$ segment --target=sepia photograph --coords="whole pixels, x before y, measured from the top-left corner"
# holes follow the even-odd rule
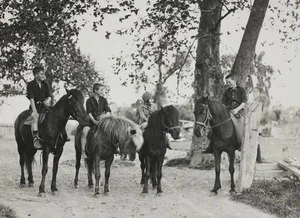
[[[297,97],[300,91],[300,0],[0,0],[0,217],[9,218],[80,218],[84,217],[101,218],[251,218],[255,217],[274,218],[300,218],[300,101]]]

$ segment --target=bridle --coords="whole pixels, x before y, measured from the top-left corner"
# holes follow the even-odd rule
[[[196,121],[195,124],[196,124],[200,125],[203,129],[207,129],[208,128],[207,125],[208,125],[210,120],[211,120],[212,116],[209,109],[208,105],[204,105],[203,103],[203,106],[206,110],[205,118],[203,122]]]
[[[161,131],[164,133],[170,133],[170,130],[176,129],[180,129],[181,128],[178,124],[178,126],[169,127],[164,124],[163,125],[166,130]]]
[[[208,129],[212,129],[221,125],[231,120],[232,120],[233,117],[230,117],[224,121],[213,126],[208,127],[209,122],[212,118],[211,112],[210,111],[208,105],[204,105],[203,103],[204,108],[206,108],[206,113],[205,117],[204,122],[202,122],[196,121],[195,124],[197,124],[201,126],[204,130]]]
[[[69,96],[67,96],[67,98],[68,104],[71,109],[71,113],[70,116],[71,116],[80,123],[80,121],[79,117],[75,114],[73,109],[72,104],[70,101],[70,100],[73,96],[71,95]],[[55,115],[56,116],[66,120],[69,120],[69,116],[65,117],[67,116],[65,116],[60,115],[54,111],[53,110],[52,108],[45,106],[49,112]]]

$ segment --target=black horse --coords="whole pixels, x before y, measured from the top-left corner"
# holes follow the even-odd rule
[[[102,118],[98,125],[91,128],[87,136],[87,149],[88,159],[86,159],[86,164],[88,168],[88,187],[92,189],[93,185],[92,173],[94,172],[96,181],[95,190],[95,195],[99,194],[100,167],[100,160],[105,160],[105,178],[104,193],[109,192],[109,181],[111,165],[114,159],[114,155],[117,147],[119,148],[121,159],[124,160],[127,154],[132,162],[136,157],[136,152],[140,149],[143,142],[142,132],[139,127],[139,126],[130,120],[124,117],[107,116]],[[80,167],[81,149],[81,145],[80,138],[82,133],[80,126],[77,130],[75,138],[76,162],[76,172],[74,182],[74,187],[78,188],[78,176]]]
[[[166,136],[167,132],[171,134],[172,138],[179,139],[181,130],[179,124],[179,112],[174,106],[170,105],[162,108],[159,110],[151,114],[148,121],[148,125],[143,133],[144,143],[139,153],[139,157],[141,164],[141,169],[142,173],[141,184],[144,185],[142,193],[148,193],[148,181],[151,175],[152,179],[152,184],[154,188],[157,184],[157,194],[162,193],[161,183],[162,173],[162,167],[165,154],[166,150],[169,146],[169,142]]]
[[[216,101],[208,99],[208,97],[203,97],[196,101],[194,114],[196,120],[194,130],[195,135],[198,137],[202,137],[207,129],[212,129],[208,136],[210,143],[212,143],[214,152],[215,160],[215,174],[216,172],[215,183],[212,192],[216,193],[221,188],[220,175],[220,169],[221,155],[224,150],[227,153],[229,158],[229,170],[231,177],[231,186],[230,193],[235,193],[234,173],[234,169],[235,151],[239,149],[240,145],[237,140],[234,126],[230,116],[230,111],[222,104]]]
[[[57,191],[56,182],[56,178],[58,167],[58,163],[63,150],[63,146],[65,142],[65,137],[61,136],[63,131],[64,133],[66,124],[70,115],[79,122],[87,122],[87,115],[84,106],[84,99],[83,94],[74,88],[73,90],[66,90],[67,94],[62,97],[46,114],[44,119],[40,125],[39,123],[39,135],[42,141],[43,149],[43,156],[42,179],[39,189],[39,195],[42,196],[45,194],[44,185],[45,187],[45,179],[48,169],[48,158],[51,151],[54,155],[51,189],[53,193]],[[33,145],[33,139],[30,125],[24,125],[25,120],[30,116],[29,109],[21,113],[17,118],[14,125],[15,133],[15,138],[18,146],[18,150],[20,158],[21,173],[20,186],[25,187],[24,165],[25,163],[28,173],[28,178],[29,186],[33,187],[34,182],[32,172],[32,164],[36,150]]]

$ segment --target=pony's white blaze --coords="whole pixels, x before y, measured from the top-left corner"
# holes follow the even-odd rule
[[[139,131],[138,131],[134,134],[132,134],[132,140],[136,147],[136,150],[139,151],[142,146],[144,140],[141,132]]]

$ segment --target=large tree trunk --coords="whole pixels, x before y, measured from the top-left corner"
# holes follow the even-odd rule
[[[219,0],[205,0],[198,3],[201,10],[201,14],[199,27],[198,34],[198,42],[196,62],[194,74],[194,79],[195,101],[204,95],[208,95],[213,98],[219,98],[222,92],[222,76],[220,62],[219,46],[220,42],[220,24],[222,8],[222,5]],[[207,139],[197,139],[194,135],[192,142],[191,148],[189,153],[189,157],[193,156],[195,150],[202,149],[207,146]]]
[[[251,74],[250,73],[251,66],[254,60],[255,54],[255,49],[259,35],[268,6],[270,0],[255,0],[253,6],[251,10],[250,16],[245,30],[239,50],[237,55],[232,69],[232,73],[236,75],[241,86],[245,86],[247,75]]]

